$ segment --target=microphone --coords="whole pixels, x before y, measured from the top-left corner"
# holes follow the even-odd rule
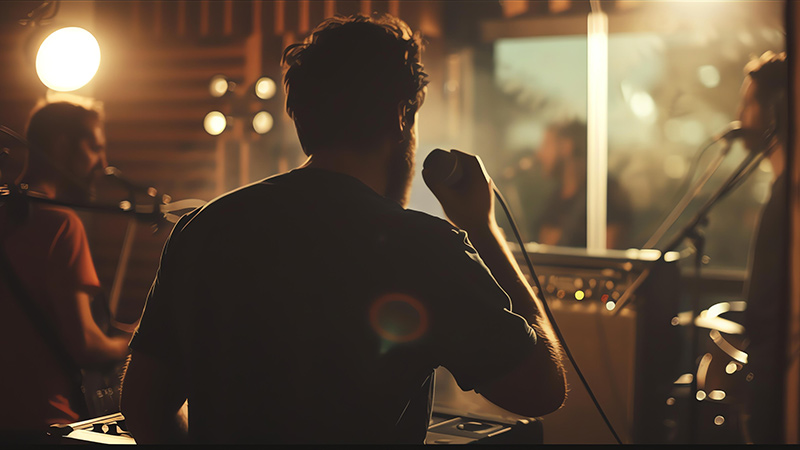
[[[143,193],[151,197],[156,197],[158,191],[153,187],[147,186],[136,183],[122,176],[121,171],[115,167],[111,166],[105,167],[105,174],[120,184],[131,192],[136,192]]]
[[[442,184],[451,187],[455,186],[461,179],[463,175],[462,169],[458,162],[458,157],[451,152],[436,148],[430,152],[423,163],[423,172],[425,172],[426,183],[430,186],[432,184]]]
[[[725,139],[726,140],[733,140],[742,137],[745,131],[742,127],[742,122],[737,120],[729,123],[727,127],[721,132],[713,136],[712,139],[715,142]]]

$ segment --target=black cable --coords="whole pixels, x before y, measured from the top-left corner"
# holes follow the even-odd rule
[[[511,213],[501,193],[495,185],[494,190],[495,195],[504,211],[514,234],[520,246],[521,252],[524,257],[532,278],[538,290],[546,314],[566,354],[599,413],[618,444],[622,444],[621,440],[607,417],[582,373],[571,353],[550,309],[544,296],[544,291],[541,286],[523,242]]]

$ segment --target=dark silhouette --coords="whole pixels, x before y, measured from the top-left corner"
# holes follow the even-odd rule
[[[328,18],[302,43],[289,46],[284,52],[286,105],[308,159],[301,167],[234,190],[182,218],[170,236],[137,333],[131,344],[133,352],[123,385],[122,410],[136,442],[393,443],[423,443],[429,422],[434,369],[441,365],[450,370],[463,390],[475,389],[495,403],[520,415],[539,416],[557,410],[565,399],[565,382],[560,350],[538,300],[518,268],[494,220],[491,184],[477,157],[454,151],[465,173],[457,188],[424,177],[453,223],[404,208],[412,179],[416,140],[414,126],[425,95],[426,75],[420,62],[421,40],[401,21],[391,16]],[[188,399],[188,419],[179,411]]]
[[[746,148],[753,153],[773,149],[768,157],[773,169],[774,179],[769,200],[763,210],[749,259],[749,277],[745,290],[747,305],[745,316],[745,331],[750,343],[746,350],[749,359],[745,369],[754,375],[746,385],[748,393],[745,426],[747,432],[746,441],[758,444],[784,444],[784,425],[787,324],[789,297],[789,281],[787,276],[789,232],[787,211],[789,182],[786,167],[786,147],[788,128],[788,69],[785,53],[767,52],[746,65],[739,116],[744,132],[743,138]]]

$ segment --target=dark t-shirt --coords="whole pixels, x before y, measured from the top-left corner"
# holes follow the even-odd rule
[[[770,199],[763,211],[751,252],[750,275],[746,288],[747,308],[745,314],[745,327],[750,343],[746,350],[748,354],[748,369],[753,375],[752,381],[747,384],[748,392],[747,402],[749,418],[748,425],[750,437],[755,444],[778,444],[783,442],[785,394],[784,385],[785,381],[787,329],[786,324],[789,301],[789,282],[786,269],[789,263],[789,240],[787,206],[787,176],[784,172],[773,184]]]
[[[131,344],[134,349],[180,365],[184,370],[189,402],[190,439],[195,442],[423,442],[427,430],[433,369],[441,365],[450,370],[463,390],[469,390],[511,371],[531,350],[536,336],[523,318],[511,312],[510,301],[467,240],[466,233],[438,218],[403,208],[380,196],[354,177],[304,167],[228,193],[180,220],[166,245],[140,327]]]

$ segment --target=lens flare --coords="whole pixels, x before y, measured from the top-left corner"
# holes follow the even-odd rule
[[[385,340],[395,343],[403,343],[413,341],[424,335],[428,327],[428,311],[420,301],[408,295],[400,293],[388,293],[375,300],[370,308],[370,323],[374,331]]]

